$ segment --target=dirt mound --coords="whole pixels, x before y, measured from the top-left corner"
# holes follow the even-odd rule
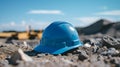
[[[76,28],[80,36],[87,36],[85,35],[90,36],[92,35],[92,37],[101,37],[105,35],[108,35],[119,38],[120,36],[120,22],[113,22],[103,19],[100,20],[86,27],[82,28]]]

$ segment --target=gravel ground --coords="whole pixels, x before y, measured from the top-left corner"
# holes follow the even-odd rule
[[[18,44],[9,44],[0,42],[0,67],[57,67],[55,66],[60,67],[120,67],[120,41],[109,36],[107,36],[102,38],[96,39],[91,39],[85,40],[83,41],[84,45],[80,47],[67,52],[63,54],[55,55],[48,54],[38,53],[34,51],[33,50],[33,44],[32,46],[28,45],[31,43],[25,43],[17,45]],[[112,40],[113,39],[115,40]]]

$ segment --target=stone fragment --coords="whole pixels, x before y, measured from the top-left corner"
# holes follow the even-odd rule
[[[85,51],[81,50],[80,49],[78,59],[82,61],[83,61],[89,57],[86,53]]]
[[[108,50],[101,53],[103,55],[115,55],[119,54],[119,51],[114,48],[109,48]]]
[[[84,46],[87,47],[91,47],[91,46],[89,43],[85,43]]]
[[[22,50],[23,49],[18,49],[18,51],[17,51],[11,56],[10,61],[9,59],[10,64],[17,64],[19,63],[16,61],[21,61],[19,60],[27,62],[32,61],[33,61],[32,58],[25,54]]]

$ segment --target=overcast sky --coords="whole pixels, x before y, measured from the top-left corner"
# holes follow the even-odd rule
[[[107,19],[113,21],[120,21],[120,0],[0,0],[0,31],[7,30],[25,30],[26,28],[26,26],[31,25],[32,28],[35,29],[42,29],[46,28],[49,24],[55,21],[65,21],[70,23],[74,26],[85,26],[89,25],[97,20],[102,18]]]

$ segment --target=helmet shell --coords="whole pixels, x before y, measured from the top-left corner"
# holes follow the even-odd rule
[[[82,44],[82,43],[79,38],[78,34],[76,30],[71,24],[66,22],[62,22],[58,21],[59,22],[54,22],[47,27],[44,31],[42,37],[42,38],[39,45],[37,45],[34,49],[35,51],[40,52],[54,54],[61,54],[69,50],[76,48],[83,45]]]

